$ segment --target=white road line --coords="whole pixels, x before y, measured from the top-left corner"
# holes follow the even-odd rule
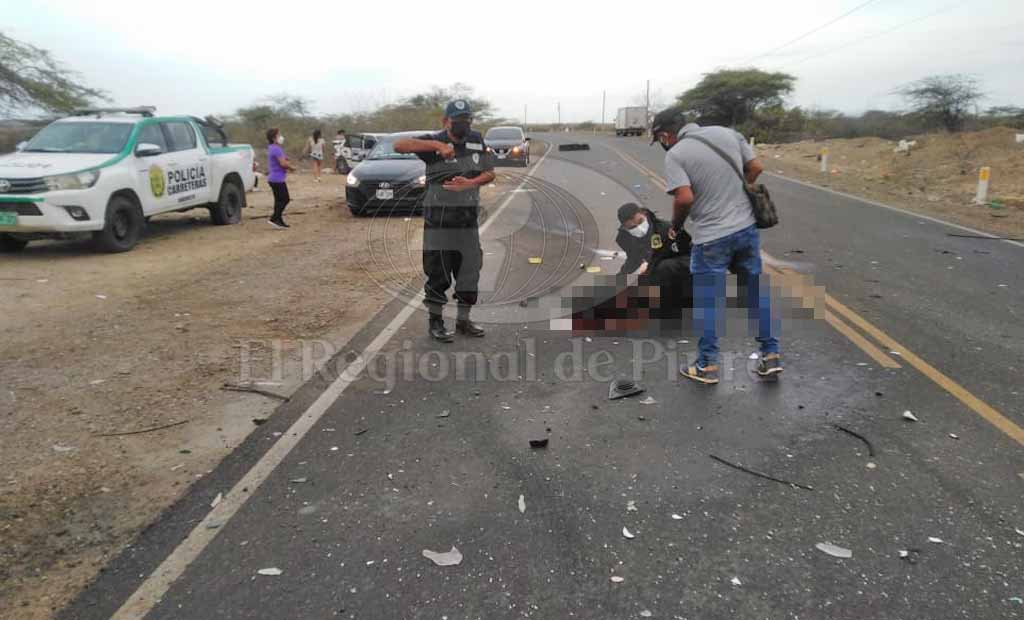
[[[325,390],[267,452],[240,480],[157,568],[113,615],[110,620],[142,620],[162,598],[173,584],[212,541],[228,522],[314,426],[334,403],[403,325],[418,307],[417,301],[422,298],[422,291],[413,302],[406,304],[392,320]],[[497,218],[517,194],[514,189],[500,206],[480,227],[481,232],[485,231]],[[521,189],[539,168],[552,148],[550,144],[544,154],[515,189]]]
[[[998,239],[1000,236],[950,222],[936,217],[925,215],[901,208],[854,195],[838,191],[802,181],[789,177],[765,171],[766,175],[819,191],[826,192],[863,203],[900,213],[914,218],[921,219],[992,239]],[[1000,239],[1000,241],[1019,247],[1024,248],[1024,243],[1007,239]]]

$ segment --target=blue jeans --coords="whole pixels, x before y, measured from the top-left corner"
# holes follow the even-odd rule
[[[757,324],[757,340],[760,344],[762,354],[779,353],[778,322],[772,319],[767,278],[762,288],[761,273],[760,241],[758,229],[753,225],[745,229],[707,243],[692,246],[690,269],[693,277],[695,329],[700,336],[697,365],[701,367],[717,363],[719,351],[717,330],[718,322],[724,315],[726,307],[726,272],[730,269],[737,274],[740,294],[745,296],[750,321]]]

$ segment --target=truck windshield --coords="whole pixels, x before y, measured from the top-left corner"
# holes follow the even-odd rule
[[[133,125],[129,123],[89,122],[59,122],[48,125],[31,139],[24,150],[28,152],[77,153],[88,153],[113,154],[121,151],[126,143]]]
[[[492,128],[486,133],[485,140],[523,140],[523,132],[518,128]]]

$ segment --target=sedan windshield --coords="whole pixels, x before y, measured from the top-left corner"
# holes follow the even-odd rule
[[[395,152],[393,147],[394,141],[381,141],[372,149],[367,158],[370,160],[397,159],[415,159],[418,157],[414,154],[405,154]]]
[[[486,133],[485,140],[523,140],[523,132],[518,128],[492,128]]]
[[[125,145],[132,129],[133,125],[129,123],[89,122],[59,122],[48,125],[32,138],[24,150],[28,152],[87,153],[113,154],[121,151]]]

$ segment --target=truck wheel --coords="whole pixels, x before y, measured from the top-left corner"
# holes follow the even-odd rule
[[[228,180],[224,182],[221,189],[219,198],[216,204],[210,208],[211,217],[214,223],[218,225],[238,224],[241,220],[241,211],[245,204],[245,200],[244,195],[236,182]]]
[[[0,234],[0,253],[16,253],[21,251],[28,245],[28,240],[23,240],[7,234]]]
[[[132,200],[124,196],[115,196],[109,201],[106,211],[104,229],[93,233],[93,242],[97,249],[104,252],[113,253],[125,252],[134,248],[137,244],[143,228],[145,219],[139,206]]]

